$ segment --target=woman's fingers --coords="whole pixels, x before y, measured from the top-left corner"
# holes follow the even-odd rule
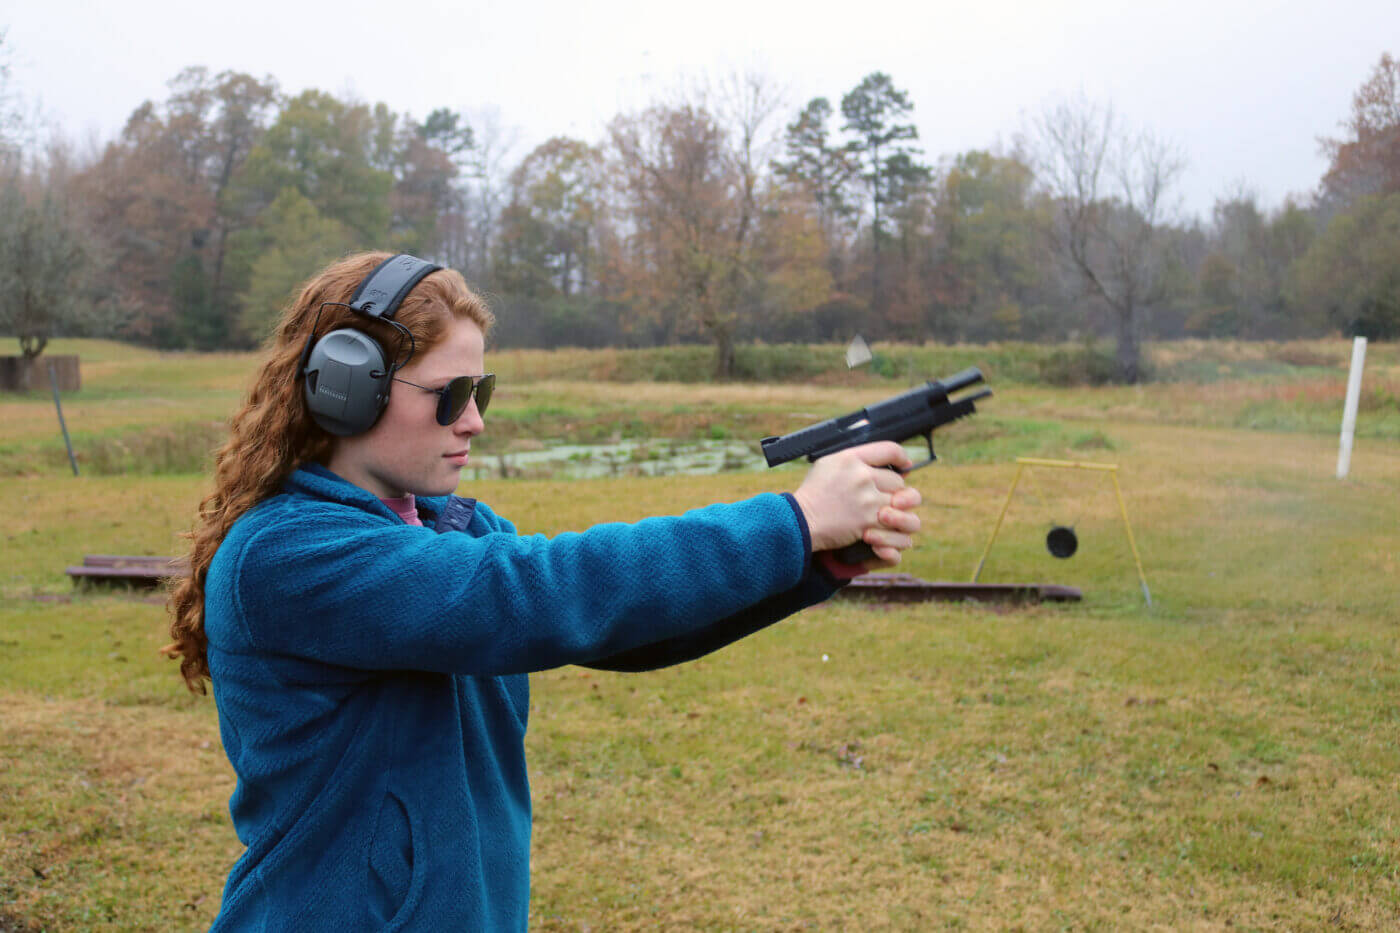
[[[921,494],[916,488],[907,486],[902,489],[895,491],[892,495],[890,505],[894,508],[902,510],[911,510],[918,507],[922,502]]]
[[[892,466],[901,471],[908,471],[913,465],[913,461],[902,446],[892,441],[881,441],[866,444],[851,448],[849,450],[863,462],[869,465],[879,467]]]
[[[899,549],[879,547],[872,549],[876,555],[877,561],[867,561],[865,565],[868,570],[877,569],[886,569],[896,566],[900,563],[902,553]]]
[[[899,532],[884,528],[875,527],[865,530],[862,539],[874,549],[882,548],[902,551],[912,547],[913,542],[911,534]]]
[[[910,535],[918,532],[921,527],[921,521],[918,514],[892,507],[881,508],[878,518],[880,525],[888,529]]]
[[[896,471],[882,468],[874,471],[874,482],[877,489],[884,493],[893,494],[907,487],[903,476]]]

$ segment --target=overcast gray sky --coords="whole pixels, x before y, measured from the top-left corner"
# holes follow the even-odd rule
[[[111,138],[142,100],[165,98],[167,81],[188,64],[274,76],[285,92],[314,87],[386,104],[420,118],[440,105],[477,115],[494,110],[501,125],[516,132],[516,157],[550,136],[564,134],[596,142],[613,114],[640,106],[684,79],[758,66],[785,86],[793,113],[812,96],[827,96],[834,104],[866,74],[882,70],[910,94],[927,159],[1008,143],[1029,117],[1055,99],[1082,92],[1180,147],[1189,163],[1179,189],[1185,210],[1207,219],[1214,198],[1244,183],[1272,207],[1289,194],[1313,191],[1325,167],[1316,137],[1336,134],[1355,92],[1385,51],[1400,56],[1400,0],[1335,0],[1325,3],[1178,0],[1172,3],[1091,0],[857,3],[810,0],[800,3],[724,0],[685,5],[627,0],[391,4],[346,0],[332,4],[261,0],[191,3],[145,0],[102,3],[5,1],[0,11],[17,89],[74,137]]]

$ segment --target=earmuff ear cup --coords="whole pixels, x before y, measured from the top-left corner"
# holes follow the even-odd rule
[[[391,324],[409,344],[409,354],[398,364],[401,368],[413,355],[413,334],[392,319],[405,297],[423,278],[442,267],[406,254],[397,254],[379,264],[357,287],[349,303],[323,302],[318,311],[296,372],[303,380],[303,392],[311,417],[323,429],[341,437],[370,431],[387,404],[392,380],[392,358],[372,336],[352,328],[337,329],[312,342],[322,309],[328,305],[339,305],[365,317]]]
[[[392,374],[383,347],[372,337],[357,329],[343,328],[328,333],[315,342],[305,365],[303,392],[312,419],[325,430],[338,436],[349,436],[366,432],[374,425],[387,403]]]

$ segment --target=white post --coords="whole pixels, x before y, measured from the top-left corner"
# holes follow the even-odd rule
[[[1339,456],[1336,475],[1338,479],[1344,479],[1348,474],[1352,449],[1367,339],[1363,337],[1355,337],[1341,432]]]

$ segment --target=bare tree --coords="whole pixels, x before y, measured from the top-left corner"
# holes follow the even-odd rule
[[[1173,145],[1119,121],[1110,105],[1102,105],[1080,97],[1051,106],[1033,122],[1029,145],[1039,181],[1054,204],[1053,238],[1056,251],[1070,265],[1083,292],[1107,306],[1115,319],[1119,376],[1131,384],[1141,378],[1141,333],[1146,316],[1172,294],[1171,245],[1166,229],[1177,211],[1172,189],[1184,168],[1184,160]]]
[[[85,324],[90,314],[83,287],[89,251],[84,236],[62,191],[45,177],[41,167],[27,172],[7,168],[0,180],[0,333],[12,334],[18,339],[26,368],[42,353],[50,338]],[[27,383],[27,375],[21,377],[21,384]]]
[[[738,315],[749,316],[757,314],[764,278],[757,246],[766,206],[764,202],[773,159],[781,142],[774,120],[785,105],[786,93],[772,77],[758,68],[752,67],[744,70],[733,70],[722,77],[710,95],[718,122],[727,130],[729,141],[727,156],[735,186],[733,208],[735,216],[731,234],[733,254],[743,260],[728,264],[729,281],[725,290],[733,297]],[[733,343],[717,345],[717,372],[721,378],[732,378],[734,366]]]
[[[465,222],[461,248],[463,262],[458,266],[472,282],[479,284],[494,281],[491,266],[491,250],[498,237],[501,213],[504,207],[508,190],[509,161],[518,144],[519,134],[515,128],[503,125],[499,112],[493,109],[483,109],[470,115],[471,125],[474,132],[474,144],[464,155],[467,163],[463,196]]]
[[[11,67],[12,45],[7,42],[8,28],[0,28],[0,156],[12,155],[18,150],[24,128],[24,122],[20,104],[11,75]]]
[[[736,239],[744,240],[757,219],[760,186],[780,142],[771,122],[785,103],[785,94],[770,77],[759,70],[732,71],[721,80],[712,95],[714,110],[721,125],[729,130],[731,141],[729,156],[737,182],[740,213]]]
[[[687,330],[705,332],[716,342],[718,371],[727,375],[726,362],[732,359],[732,339],[737,317],[732,283],[740,276],[731,268],[745,259],[735,248],[739,226],[732,210],[738,185],[726,153],[729,141],[724,129],[702,104],[687,103],[672,106],[654,105],[640,114],[621,115],[610,123],[610,157],[620,217],[622,255],[617,258],[628,297],[670,337]]]
[[[656,104],[639,114],[618,116],[609,127],[609,145],[625,243],[619,263],[633,300],[658,316],[667,331],[699,330],[715,341],[717,378],[728,379],[734,374],[736,332],[742,317],[755,311],[763,285],[757,246],[763,216],[767,168],[777,141],[771,123],[780,106],[780,96],[768,79],[757,73],[733,75],[711,92],[693,92],[672,104]]]

